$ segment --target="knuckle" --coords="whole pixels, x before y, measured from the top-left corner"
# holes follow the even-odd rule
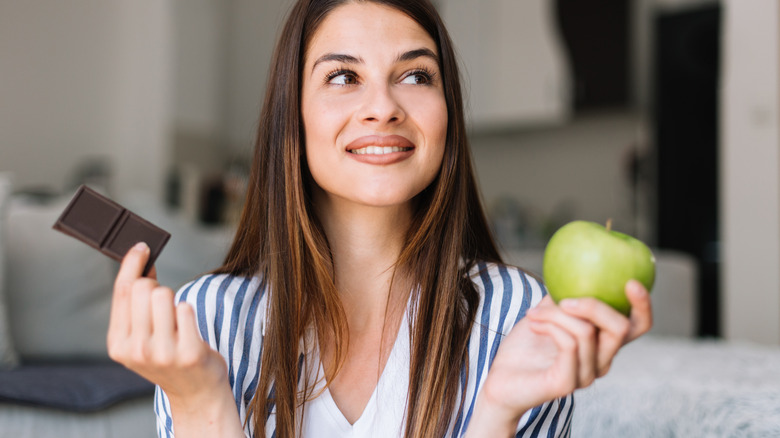
[[[109,345],[108,350],[108,355],[110,359],[116,362],[126,366],[129,368],[133,366],[136,362],[132,356],[129,344],[126,342],[120,342]]]
[[[588,340],[592,340],[596,338],[596,329],[594,325],[585,323],[586,324],[580,324],[578,331],[579,337]]]
[[[129,281],[119,278],[117,278],[114,283],[114,291],[119,294],[126,295],[129,293],[133,286],[133,282]]]
[[[569,354],[576,354],[578,350],[577,342],[573,339],[567,337],[567,338],[560,340],[560,348],[565,352]]]
[[[148,362],[150,357],[149,350],[147,343],[143,341],[139,340],[135,340],[132,344],[129,354],[129,359],[132,363],[139,364],[144,364]]]
[[[109,341],[107,347],[107,351],[109,358],[117,362],[124,362],[126,356],[125,352],[117,343]]]
[[[631,323],[627,320],[621,322],[615,326],[615,334],[618,338],[623,339],[627,338],[631,330]]]
[[[173,290],[169,287],[157,283],[153,290],[157,293],[164,294],[169,294],[173,293]]]
[[[157,286],[157,282],[149,278],[139,278],[133,282],[132,287],[132,291],[133,295],[142,294],[151,294],[152,290]]]
[[[165,286],[158,285],[153,288],[151,293],[152,295],[152,299],[156,302],[167,302],[172,300],[174,294],[173,290]]]
[[[585,297],[581,299],[580,306],[583,312],[588,314],[592,313],[596,310],[596,306],[598,306],[600,302],[598,299],[590,297]]]
[[[206,360],[208,350],[201,342],[201,344],[190,346],[181,350],[179,354],[178,360],[182,367],[187,368],[193,368],[201,366]]]
[[[595,379],[595,375],[591,373],[588,374],[588,375],[584,377],[581,381],[581,387],[587,387],[594,383]]]
[[[198,366],[202,362],[202,358],[200,354],[195,352],[189,351],[183,354],[180,358],[180,363],[183,368],[194,368]]]
[[[154,348],[153,351],[151,360],[156,366],[165,368],[172,367],[175,363],[175,357],[172,353],[170,349],[166,348]]]

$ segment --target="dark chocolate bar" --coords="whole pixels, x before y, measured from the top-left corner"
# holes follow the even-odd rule
[[[146,276],[169,239],[170,234],[120,205],[86,186],[82,184],[53,227],[55,229],[73,237],[95,248],[113,259],[121,261],[125,254],[137,243],[143,241],[150,247],[150,255],[143,272]]]

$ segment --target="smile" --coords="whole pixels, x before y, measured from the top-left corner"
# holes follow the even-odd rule
[[[357,138],[348,144],[345,148],[348,156],[360,163],[374,165],[389,165],[402,162],[412,157],[415,153],[416,146],[408,139],[399,135],[369,135]]]
[[[368,146],[363,148],[350,150],[349,152],[354,154],[361,155],[367,154],[374,155],[383,155],[392,153],[397,152],[405,152],[410,150],[413,148],[407,147],[387,146],[383,147],[379,146]]]

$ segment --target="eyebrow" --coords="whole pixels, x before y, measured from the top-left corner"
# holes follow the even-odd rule
[[[312,71],[321,63],[335,61],[347,64],[360,64],[365,62],[362,58],[346,54],[334,53],[327,53],[316,60],[312,67]],[[410,61],[422,57],[428,57],[438,63],[438,56],[431,50],[427,48],[420,48],[402,53],[396,58],[396,62],[401,62]]]
[[[333,53],[329,53],[322,56],[315,61],[312,67],[312,71],[316,68],[318,64],[325,62],[336,61],[343,63],[350,64],[355,64],[362,63],[365,61],[361,58],[346,54]]]
[[[416,59],[422,57],[427,57],[438,63],[439,60],[437,55],[431,50],[427,48],[421,48],[409,51],[408,51],[400,55],[397,59],[397,61],[408,61]]]

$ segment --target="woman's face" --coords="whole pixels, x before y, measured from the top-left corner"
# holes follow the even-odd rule
[[[447,129],[447,111],[435,42],[420,25],[399,10],[368,2],[344,4],[330,12],[313,36],[307,48],[302,76],[302,116],[305,129],[306,155],[309,168],[316,184],[331,201],[381,207],[407,204],[433,181],[442,163]]]

